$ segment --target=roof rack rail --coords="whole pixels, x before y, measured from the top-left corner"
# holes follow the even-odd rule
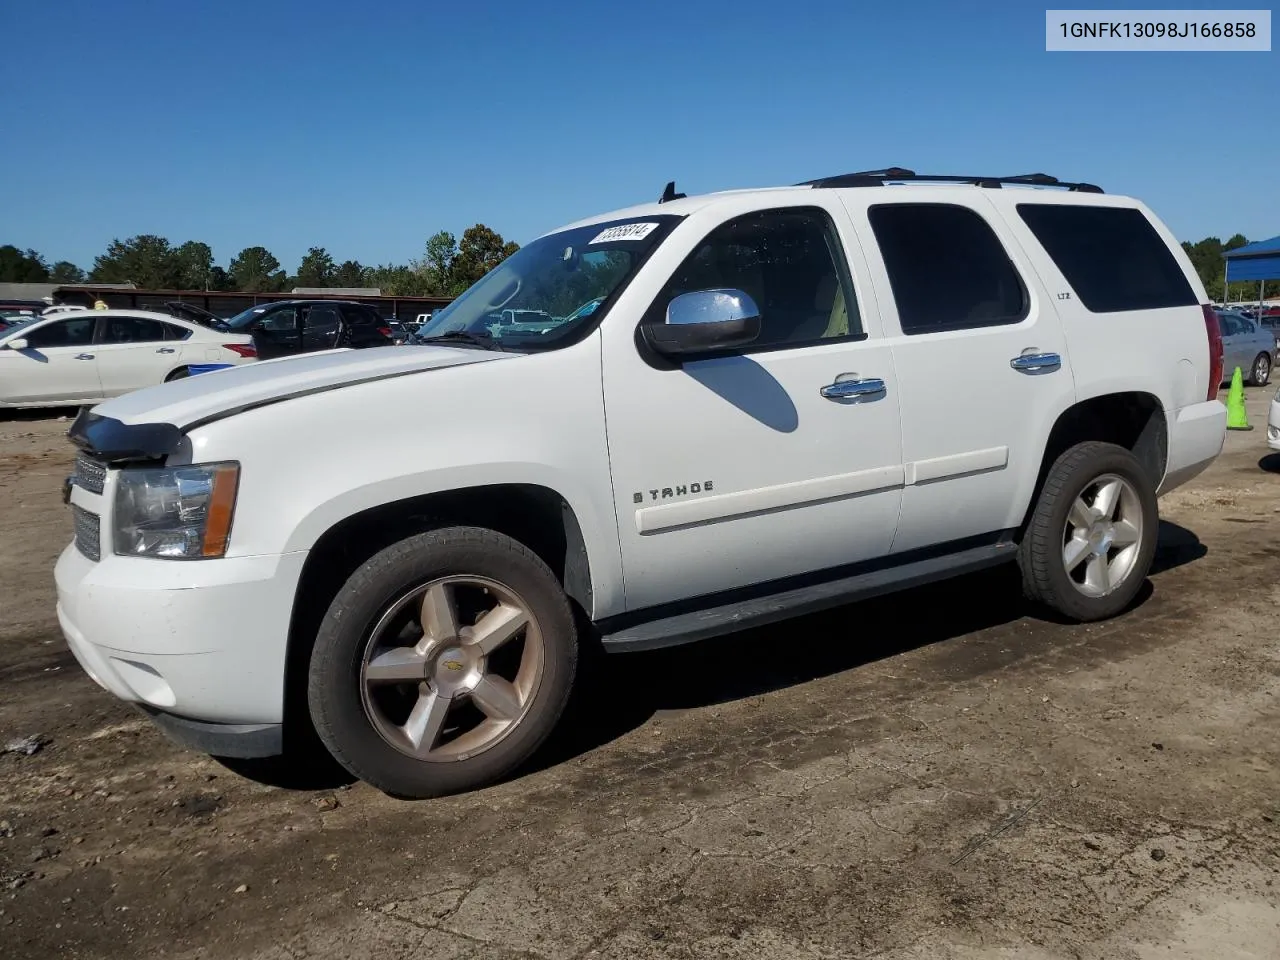
[[[911,170],[899,167],[891,167],[885,169],[851,173],[821,178],[803,182],[796,185],[817,188],[834,188],[880,186],[890,183],[963,183],[989,188],[1000,188],[1003,184],[1033,186],[1053,186],[1073,192],[1103,193],[1102,187],[1088,183],[1062,181],[1048,174],[1038,173],[1008,176],[934,175],[917,174]]]

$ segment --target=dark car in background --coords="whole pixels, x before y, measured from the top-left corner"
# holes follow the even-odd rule
[[[217,325],[219,329],[252,335],[261,359],[347,347],[362,348],[394,345],[393,331],[373,307],[354,301],[326,300],[293,300],[256,305]]]

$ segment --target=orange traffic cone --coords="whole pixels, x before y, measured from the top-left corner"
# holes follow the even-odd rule
[[[1253,429],[1248,421],[1244,398],[1242,370],[1237,366],[1234,371],[1227,399],[1227,429],[1232,430],[1240,430],[1245,431]]]

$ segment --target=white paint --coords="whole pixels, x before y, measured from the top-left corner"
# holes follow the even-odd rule
[[[244,357],[226,348],[226,344],[253,345],[251,335],[224,333],[160,313],[130,310],[109,310],[56,314],[0,335],[0,408],[92,404],[146,387],[162,384],[168,375],[188,365],[215,362],[236,366],[254,363],[254,357]],[[25,339],[53,324],[122,316],[145,318],[190,332],[185,340],[163,340],[132,343],[105,343],[95,336],[94,342],[78,346],[55,346],[17,351],[3,347],[7,340]]]
[[[193,461],[238,460],[242,473],[227,557],[183,563],[110,555],[114,474],[100,496],[75,487],[73,502],[102,516],[104,559],[94,564],[69,547],[56,567],[60,623],[77,658],[97,680],[124,699],[161,695],[134,673],[131,684],[111,658],[154,672],[172,692],[173,710],[190,718],[271,723],[281,718],[285,645],[296,588],[309,550],[336,524],[364,510],[428,494],[504,484],[536,484],[561,496],[582,527],[596,618],[1017,526],[1029,505],[1046,440],[1058,416],[1078,400],[1133,389],[1156,396],[1169,419],[1167,491],[1205,467],[1222,450],[1225,410],[1203,401],[1208,364],[1203,320],[1198,307],[1095,318],[1069,299],[1060,306],[1048,295],[1066,284],[1012,209],[1026,190],[925,186],[853,190],[784,189],[734,192],[642,206],[578,225],[647,218],[670,212],[684,217],[625,288],[593,334],[563,349],[529,355],[437,346],[312,354],[253,364],[108,400],[97,412],[129,422],[207,423],[189,432]],[[831,216],[846,254],[866,337],[658,368],[637,350],[636,326],[676,267],[710,230],[743,213],[790,206],[820,207]],[[866,205],[900,200],[964,203],[989,221],[1029,287],[1031,314],[1016,325],[909,337],[901,334],[891,289],[867,221]],[[857,403],[831,402],[818,391],[848,371],[885,381],[885,393]],[[1032,377],[1011,369],[1009,360],[1032,348],[1062,355],[1061,369]],[[1129,198],[1036,191],[1037,202],[1135,206]],[[1204,291],[1176,241],[1153,219],[1200,297]],[[712,490],[677,499],[674,490],[711,481]],[[595,242],[619,237],[603,227]]]

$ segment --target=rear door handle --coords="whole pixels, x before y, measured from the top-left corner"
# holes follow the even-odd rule
[[[83,353],[75,356],[75,359],[83,361],[91,360],[95,359],[95,355],[87,353]]]
[[[1024,372],[1033,372],[1043,370],[1060,368],[1061,364],[1061,356],[1056,353],[1026,353],[1010,360],[1010,365],[1013,369]]]
[[[820,393],[824,398],[832,400],[839,400],[884,394],[887,390],[885,380],[878,378],[841,379],[820,388]]]
[[[164,347],[156,349],[156,353],[161,354],[172,354],[176,351],[174,348]]]

